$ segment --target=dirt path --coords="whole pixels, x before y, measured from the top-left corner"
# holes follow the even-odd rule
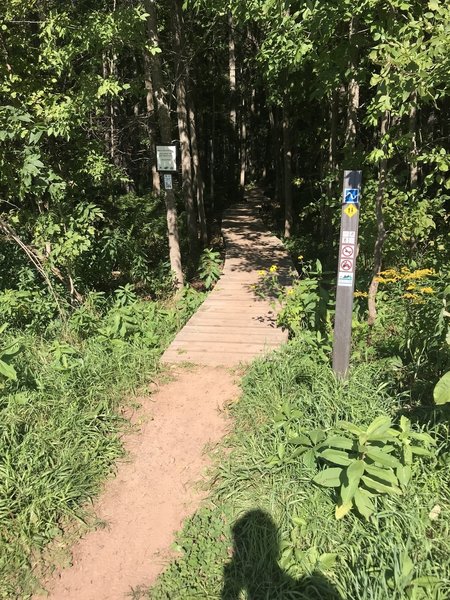
[[[107,483],[105,491],[96,506],[96,514],[107,523],[107,527],[88,534],[73,548],[73,566],[63,571],[48,584],[50,600],[122,600],[137,586],[150,584],[163,569],[175,531],[179,529],[184,519],[193,512],[201,500],[201,495],[193,484],[200,479],[208,462],[204,452],[205,445],[217,443],[225,434],[227,425],[222,410],[225,404],[236,399],[239,392],[232,373],[223,368],[202,367],[191,370],[177,370],[175,380],[165,385],[151,397],[141,399],[144,424],[139,434],[133,435],[126,444],[132,460],[119,466],[117,477]]]
[[[200,503],[201,496],[192,485],[201,478],[207,462],[204,452],[205,445],[217,443],[226,432],[226,421],[221,410],[227,403],[237,398],[239,391],[232,375],[224,366],[236,366],[277,347],[287,340],[287,334],[276,328],[276,315],[270,301],[255,297],[254,286],[259,280],[258,271],[275,265],[283,284],[289,284],[292,264],[280,240],[268,233],[258,215],[258,203],[263,199],[257,191],[243,203],[225,211],[222,227],[226,243],[226,258],[222,277],[203,305],[177,336],[162,358],[165,363],[180,363],[188,361],[202,366],[190,371],[179,370],[174,381],[164,386],[152,397],[142,399],[144,428],[126,444],[132,460],[119,466],[117,477],[108,483],[95,508],[97,516],[108,525],[85,536],[73,549],[73,566],[63,571],[48,584],[51,600],[123,600],[135,587],[150,585],[164,568],[175,532]]]

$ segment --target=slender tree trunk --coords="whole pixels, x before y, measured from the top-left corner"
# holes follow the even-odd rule
[[[151,63],[152,79],[159,121],[161,138],[162,143],[170,144],[172,138],[172,128],[168,98],[168,93],[165,85],[160,57],[158,53],[151,55]],[[184,279],[181,262],[181,257],[177,219],[176,201],[173,190],[165,190],[165,197],[168,231],[170,260],[171,268],[175,278],[175,282],[178,287],[182,287]],[[155,0],[145,0],[145,7],[148,14],[147,23],[147,28],[150,47],[159,47],[157,23],[157,17]]]
[[[232,138],[235,138],[236,132],[237,117],[236,94],[236,55],[235,32],[233,16],[231,12],[228,14],[229,36],[229,73],[230,95],[230,123],[232,130]]]
[[[349,33],[349,39],[350,57],[349,62],[350,80],[348,84],[348,101],[347,122],[345,136],[345,145],[347,160],[351,163],[353,162],[357,135],[357,118],[359,107],[359,99],[360,93],[359,84],[357,80],[358,52],[354,39],[359,21],[354,17],[350,20]],[[351,164],[351,167],[356,166]]]
[[[241,108],[241,116],[240,139],[240,176],[239,180],[240,190],[243,194],[246,182],[247,160],[247,118],[245,98],[243,98]]]
[[[144,80],[146,91],[147,124],[150,149],[150,155],[152,174],[152,183],[153,191],[159,194],[161,190],[160,183],[160,177],[157,170],[155,146],[156,144],[155,129],[155,107],[151,68],[151,57],[148,51],[144,49]]]
[[[197,225],[196,210],[193,193],[192,160],[190,146],[189,130],[186,91],[187,84],[186,67],[182,56],[183,48],[182,30],[183,26],[183,19],[179,0],[172,0],[172,19],[174,48],[177,65],[176,89],[177,109],[177,116],[181,153],[182,181],[183,196],[187,215],[187,225],[191,258],[195,262],[198,256],[198,232]]]
[[[417,93],[413,92],[411,99],[411,103],[409,115],[409,130],[411,138],[410,165],[410,186],[413,190],[417,188],[418,184],[419,172],[417,162],[417,153],[418,155],[417,146]]]
[[[330,133],[328,147],[328,168],[329,172],[328,193],[329,200],[331,200],[333,196],[337,165],[336,149],[337,145],[337,129],[338,121],[339,99],[339,95],[338,90],[334,90],[330,100],[330,112],[329,116],[330,122]]]
[[[378,186],[376,196],[376,209],[377,235],[374,248],[374,263],[372,277],[368,292],[368,323],[371,327],[375,323],[377,314],[376,307],[376,296],[379,284],[378,279],[382,266],[383,248],[386,237],[386,232],[384,223],[383,206],[386,185],[388,166],[387,158],[383,158],[380,162]],[[389,124],[389,111],[385,111],[381,119],[380,131],[382,140],[388,130]]]
[[[290,121],[287,109],[284,106],[283,111],[283,121],[282,125],[283,137],[283,151],[284,173],[284,190],[285,212],[285,220],[284,235],[287,239],[291,237],[293,221],[292,196],[292,153],[290,137]]]
[[[197,139],[196,120],[195,108],[192,93],[189,92],[189,123],[192,154],[194,172],[194,176],[196,184],[196,195],[201,238],[204,248],[208,244],[208,240],[204,199],[204,183],[202,173]]]

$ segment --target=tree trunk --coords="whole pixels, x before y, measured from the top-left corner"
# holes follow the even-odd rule
[[[208,243],[205,207],[204,202],[204,184],[201,167],[197,137],[195,108],[192,95],[189,91],[189,123],[192,154],[194,172],[194,176],[196,184],[196,195],[201,237],[204,248]]]
[[[286,106],[283,109],[283,121],[282,125],[283,137],[283,151],[284,173],[284,192],[285,214],[285,219],[284,238],[291,238],[293,221],[292,200],[292,152],[290,138],[290,122]]]
[[[368,292],[368,323],[371,327],[375,323],[377,314],[376,307],[376,296],[379,284],[378,279],[382,266],[383,248],[386,237],[386,232],[384,224],[383,205],[386,184],[388,165],[387,158],[383,158],[380,162],[378,186],[376,196],[376,209],[377,235],[374,248],[374,263],[372,277]],[[385,111],[382,116],[380,130],[382,143],[384,144],[384,137],[388,130],[389,124],[389,111]]]
[[[359,107],[359,97],[360,93],[359,86],[357,79],[358,52],[354,39],[358,24],[357,18],[353,17],[350,22],[349,31],[349,41],[350,57],[349,62],[350,80],[348,84],[348,102],[347,121],[345,137],[345,141],[346,157],[350,164],[348,166],[354,169],[356,165],[353,165],[357,134],[357,118]]]
[[[147,124],[150,149],[150,155],[152,174],[152,183],[153,191],[158,194],[161,192],[160,181],[160,177],[157,170],[155,146],[156,142],[155,131],[155,108],[153,86],[152,79],[151,58],[150,53],[146,50],[144,50],[144,80],[146,91]]]
[[[172,138],[172,128],[167,89],[165,85],[160,57],[158,53],[151,55],[151,63],[152,79],[159,121],[161,138],[162,143],[170,144]],[[171,268],[175,278],[175,284],[179,287],[183,287],[184,279],[181,262],[181,257],[177,219],[176,201],[173,190],[165,190],[165,197],[168,231],[170,260]],[[155,0],[145,0],[145,7],[148,14],[147,23],[147,27],[149,42],[149,46],[157,48],[159,44],[157,25],[157,17]]]
[[[236,133],[237,116],[236,97],[236,56],[235,33],[233,16],[231,12],[228,14],[229,36],[229,73],[230,95],[230,123],[232,131],[232,143],[235,141]]]
[[[242,100],[241,116],[240,139],[240,171],[239,184],[241,193],[243,194],[246,183],[247,159],[247,119],[245,97]]]
[[[178,0],[173,0],[172,5],[172,20],[174,39],[174,48],[177,65],[176,90],[177,108],[177,117],[181,151],[182,185],[183,195],[187,216],[187,225],[191,258],[195,262],[198,256],[198,234],[195,204],[193,194],[192,161],[190,145],[187,104],[186,97],[186,67],[182,55],[183,46],[182,35],[182,30],[183,24],[182,20],[181,7]]]
[[[409,130],[411,138],[410,163],[410,186],[412,190],[417,189],[419,173],[417,162],[417,153],[418,155],[417,146],[417,94],[415,91],[412,95],[409,116]]]

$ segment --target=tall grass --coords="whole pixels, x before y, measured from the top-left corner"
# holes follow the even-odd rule
[[[123,453],[121,437],[127,426],[122,409],[131,399],[134,392],[157,372],[159,357],[175,332],[184,322],[198,302],[192,295],[173,308],[137,301],[127,307],[128,323],[138,323],[130,329],[115,332],[107,329],[111,322],[111,314],[90,314],[91,333],[85,336],[87,317],[85,307],[70,320],[42,336],[29,332],[15,334],[24,349],[15,364],[19,380],[2,384],[0,400],[0,598],[27,598],[37,586],[35,575],[40,569],[42,554],[49,542],[63,533],[66,524],[75,518],[84,519],[86,515],[84,505],[97,494],[106,476],[113,471],[115,462]]]
[[[331,428],[341,418],[365,426],[379,414],[388,414],[395,418],[401,406],[386,383],[390,378],[385,361],[359,366],[346,383],[337,382],[329,368],[304,352],[300,341],[269,359],[257,361],[243,381],[243,398],[232,408],[236,430],[225,442],[227,449],[216,468],[210,500],[186,525],[178,540],[179,558],[172,563],[147,596],[153,600],[210,599],[234,600],[238,598],[275,600],[279,598],[367,600],[445,599],[450,597],[449,467],[437,458],[416,462],[413,481],[404,496],[377,497],[377,517],[368,523],[353,513],[339,521],[335,521],[333,493],[314,485],[311,480],[317,471],[296,462],[274,460],[285,440],[286,427],[277,426],[281,409],[290,428]],[[432,431],[441,447],[446,444],[447,427]],[[272,526],[278,537],[275,550],[266,542]],[[226,584],[232,572],[233,587]],[[241,522],[246,524],[246,533],[242,534]]]

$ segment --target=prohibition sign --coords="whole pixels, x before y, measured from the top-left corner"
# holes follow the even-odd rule
[[[350,245],[344,245],[342,248],[341,254],[343,258],[349,258],[353,257],[354,253],[354,246]]]
[[[343,271],[347,272],[352,271],[353,267],[353,262],[354,261],[345,259],[341,261],[341,271]]]

